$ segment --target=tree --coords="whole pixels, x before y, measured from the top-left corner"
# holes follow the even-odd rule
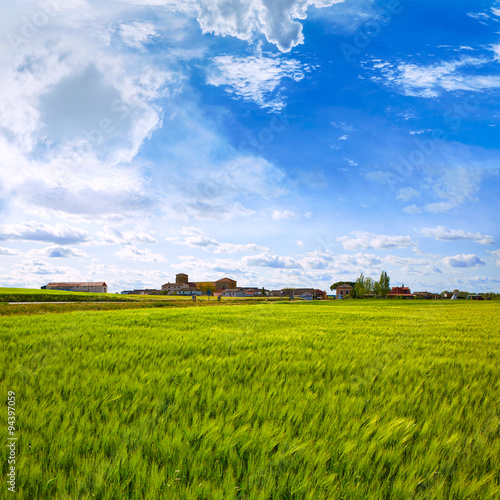
[[[362,272],[356,281],[354,287],[355,293],[357,298],[364,298],[364,296],[373,292],[374,282],[372,278],[365,278]]]
[[[203,293],[201,294],[205,293],[208,295],[212,295],[213,293],[216,289],[215,285],[211,282],[201,282],[203,283],[198,283],[197,288]]]
[[[384,298],[388,295],[387,294],[391,291],[390,283],[390,279],[386,272],[382,271],[379,281],[375,283],[374,290],[375,294]]]
[[[266,292],[264,287],[262,287],[261,295],[264,296],[266,296]]]

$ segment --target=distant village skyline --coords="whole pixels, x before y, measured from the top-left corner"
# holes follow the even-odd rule
[[[394,285],[411,284],[413,290],[500,291],[500,146],[497,139],[500,122],[500,3],[355,0],[294,0],[275,2],[258,0],[137,2],[55,2],[8,2],[2,10],[0,52],[0,286],[38,288],[47,282],[106,281],[113,291],[159,287],[178,271],[211,280],[228,275],[244,286],[315,288],[326,290],[337,280],[354,281],[361,272],[374,278],[387,270]]]

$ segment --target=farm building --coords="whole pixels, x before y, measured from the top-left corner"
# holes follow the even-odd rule
[[[391,291],[387,296],[389,298],[398,298],[396,297],[405,298],[414,298],[414,294],[412,294],[410,288],[403,285],[400,287],[393,287]]]
[[[353,288],[351,285],[345,283],[336,287],[336,298],[338,299],[342,299],[348,297],[350,292]]]
[[[222,297],[249,297],[254,295],[248,293],[243,290],[237,289],[225,289],[220,292],[216,295],[220,295]]]
[[[294,298],[301,298],[310,300],[315,299],[326,299],[327,297],[326,293],[323,291],[310,288],[300,288],[296,289],[283,289],[281,295],[287,298],[291,296]]]
[[[193,291],[197,290],[197,285],[203,282],[190,282],[188,274],[181,273],[177,274],[175,283],[167,283],[161,286],[162,291],[166,291],[170,294],[176,292],[180,295],[181,291],[183,295],[192,295]],[[208,282],[211,284],[218,290],[233,289],[237,289],[237,282],[229,278],[226,277],[214,282]]]
[[[221,279],[214,282],[215,287],[222,290],[227,289],[236,289],[237,287],[237,283],[236,281],[226,277]]]
[[[104,282],[62,282],[60,283],[52,282],[41,288],[49,290],[58,290],[63,291],[82,292],[107,293],[107,284]]]

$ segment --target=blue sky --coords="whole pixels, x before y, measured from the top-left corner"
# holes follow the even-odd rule
[[[414,291],[455,289],[474,291],[500,291],[499,169],[498,128],[500,124],[500,2],[404,0],[118,0],[110,1],[20,1],[6,7],[0,25],[0,286],[40,287],[50,281],[106,281],[111,291],[160,286],[182,271],[199,281],[231,276],[242,286],[313,286],[326,290],[332,282],[354,280],[361,272],[376,278],[386,269],[394,286],[403,283]]]

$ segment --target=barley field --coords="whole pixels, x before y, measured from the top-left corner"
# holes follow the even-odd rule
[[[234,306],[153,308],[8,315],[0,317],[0,385],[6,402],[8,391],[15,392],[17,449],[16,466],[16,498],[31,499],[406,499],[499,499],[500,491],[500,303],[492,301],[369,301],[279,302]],[[7,475],[7,448],[2,446],[2,477]],[[14,498],[3,482],[0,498]]]

